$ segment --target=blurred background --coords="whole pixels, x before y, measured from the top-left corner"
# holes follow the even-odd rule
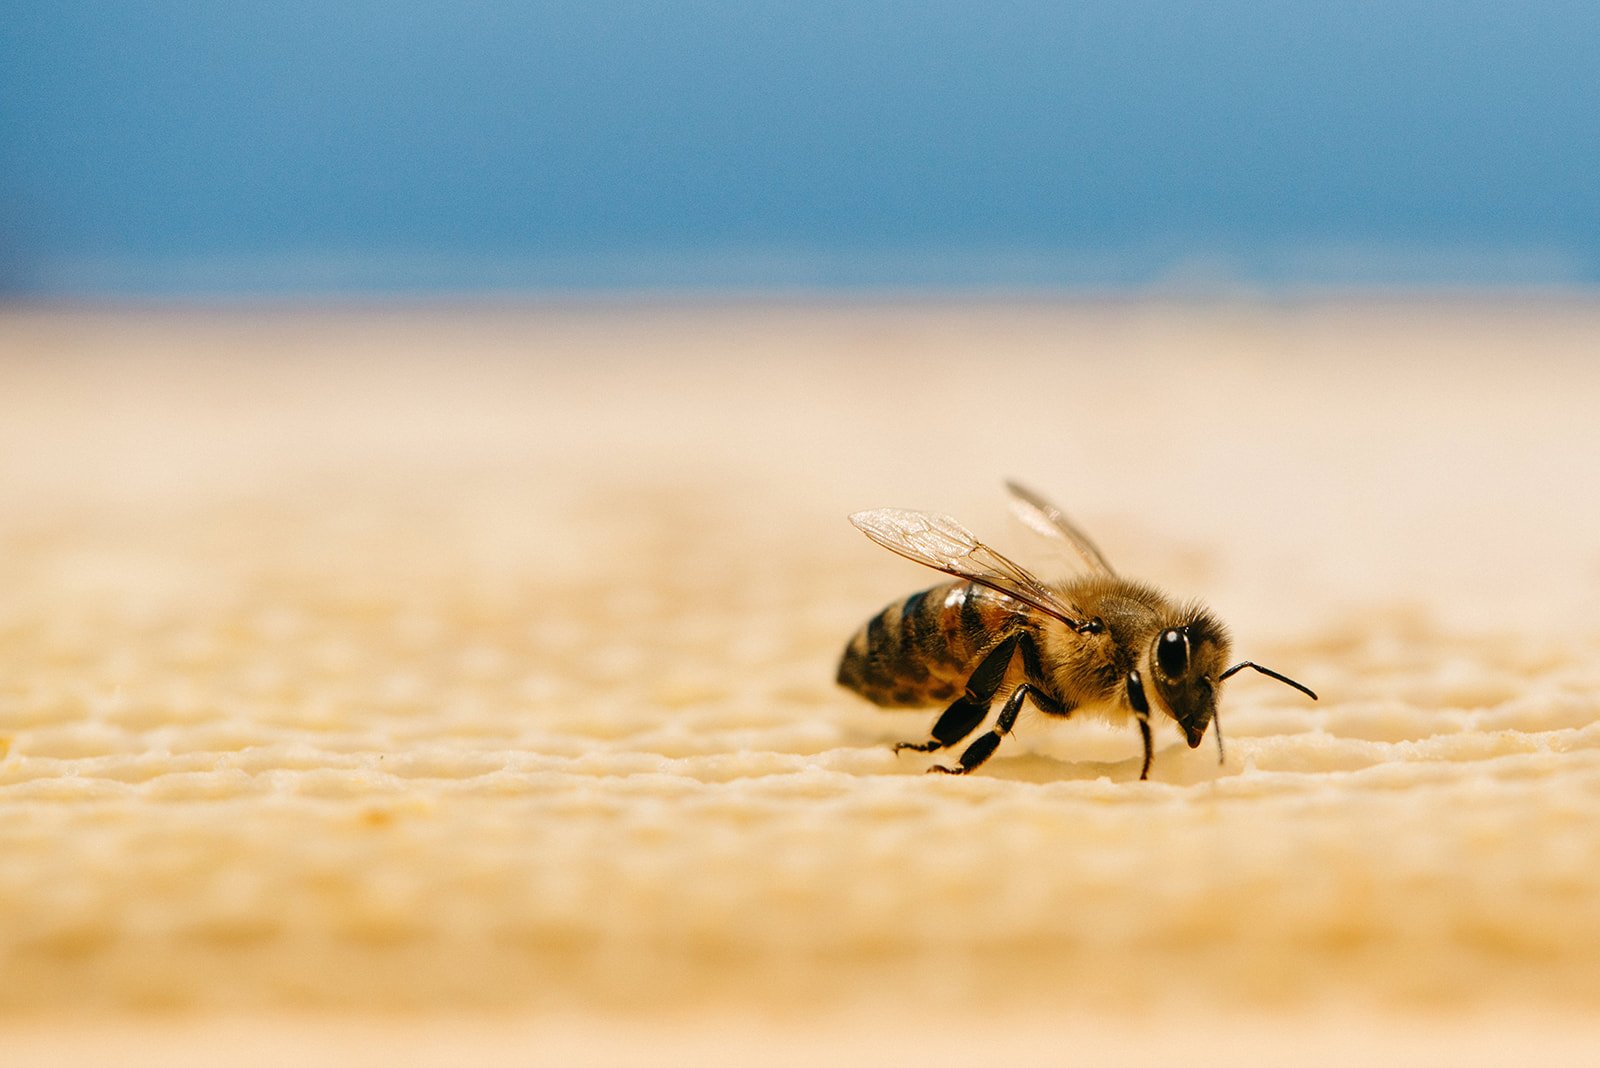
[[[1600,80],[1593,76],[1600,7],[1583,2],[1276,2],[970,3],[818,0],[804,4],[384,0],[240,0],[225,5],[129,0],[90,6],[11,0],[0,26],[0,294],[29,297],[887,289],[1074,290],[1365,287],[1587,287],[1600,280]]]

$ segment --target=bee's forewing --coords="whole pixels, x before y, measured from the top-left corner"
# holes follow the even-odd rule
[[[960,523],[949,516],[898,509],[876,509],[850,515],[850,522],[875,542],[906,558],[946,573],[993,588],[1073,625],[1080,621],[1077,609],[1066,603],[1027,570],[980,541]]]

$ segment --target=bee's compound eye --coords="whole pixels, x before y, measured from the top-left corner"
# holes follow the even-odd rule
[[[1162,674],[1173,679],[1181,678],[1187,671],[1189,660],[1189,643],[1187,634],[1182,629],[1169,629],[1162,633],[1156,644],[1156,657],[1157,665]]]

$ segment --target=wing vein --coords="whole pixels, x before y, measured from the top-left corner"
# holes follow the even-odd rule
[[[908,559],[943,572],[990,587],[1075,626],[1081,623],[1081,613],[1021,566],[979,540],[957,520],[945,515],[898,509],[878,509],[852,514],[850,521],[873,541]]]

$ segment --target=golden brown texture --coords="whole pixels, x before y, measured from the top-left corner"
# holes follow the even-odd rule
[[[1100,1018],[1231,1009],[1592,1013],[1600,1003],[1600,396],[1600,311],[1585,303],[1431,303],[563,307],[331,312],[4,312],[0,329],[0,1009],[11,1015],[93,1010],[512,1010],[516,1015],[851,1010],[882,1004],[886,1020],[1004,1012],[1038,1023],[1067,1005]],[[978,776],[950,781],[887,746],[924,735],[930,716],[877,711],[832,684],[836,658],[852,631],[887,602],[937,578],[871,546],[843,517],[886,504],[948,512],[1014,552],[999,491],[1001,477],[1018,476],[1066,504],[1123,571],[1205,599],[1234,629],[1237,649],[1319,689],[1316,706],[1265,678],[1236,677],[1222,696],[1229,757],[1169,746],[1140,785],[1136,737],[1084,724],[1047,758],[1008,743]]]

